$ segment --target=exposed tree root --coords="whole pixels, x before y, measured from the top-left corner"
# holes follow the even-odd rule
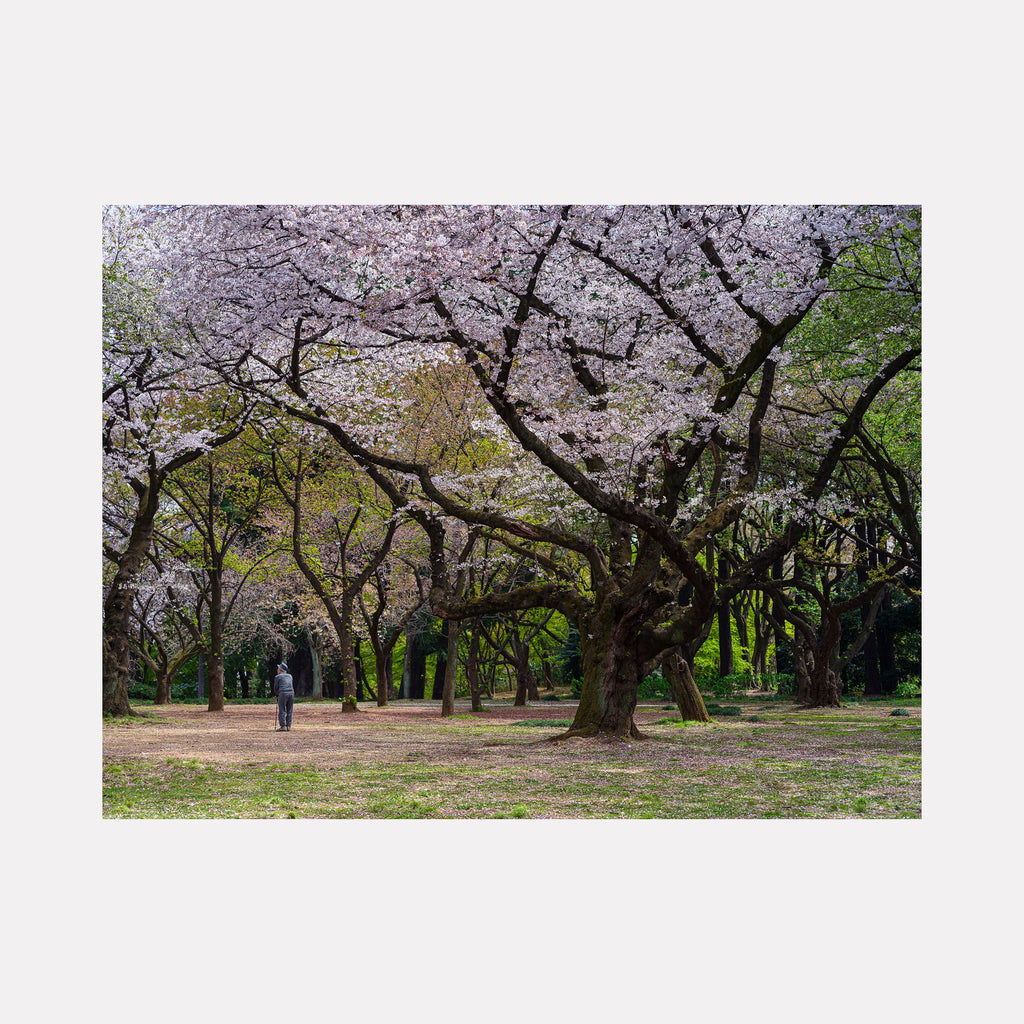
[[[538,742],[545,743],[558,743],[566,740],[575,739],[591,740],[597,743],[612,744],[627,743],[637,741],[642,741],[652,738],[646,734],[641,733],[634,725],[629,735],[623,735],[600,730],[597,726],[589,726],[579,729],[570,729],[553,737],[548,737]]]

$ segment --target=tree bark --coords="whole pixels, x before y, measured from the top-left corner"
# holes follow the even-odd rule
[[[838,613],[831,607],[824,612],[822,628],[818,640],[810,650],[810,663],[808,677],[806,681],[806,694],[801,700],[807,707],[840,707],[839,681],[832,667],[832,655],[841,637],[841,627]]]
[[[392,648],[379,643],[373,643],[377,681],[377,706],[382,707],[386,706],[392,695]]]
[[[522,707],[526,706],[528,700],[540,701],[539,694],[535,678],[530,667],[530,651],[529,644],[523,641],[519,634],[517,626],[514,622],[511,626],[510,644],[513,655],[516,675],[516,694],[513,706]]]
[[[319,700],[323,698],[323,679],[321,662],[315,639],[312,633],[307,631],[312,667],[312,676],[313,680],[312,697]]]
[[[355,641],[352,626],[353,602],[347,595],[343,598],[339,612],[338,620],[335,624],[340,646],[344,686],[342,710],[347,713],[356,711],[353,701],[357,700],[357,682],[355,655]]]
[[[222,643],[223,629],[223,600],[221,566],[216,564],[210,574],[211,589],[210,598],[210,640],[207,661],[209,700],[207,710],[211,712],[219,712],[224,710],[224,676]]]
[[[449,636],[449,625],[447,620],[442,620],[441,636],[445,646],[445,652],[439,651],[436,653],[431,700],[442,700],[443,696],[446,673],[448,644]]]
[[[479,668],[480,633],[479,620],[474,620],[471,630],[467,658],[467,680],[471,701],[471,710],[475,712],[482,711],[482,707]]]
[[[665,653],[662,660],[663,671],[683,721],[711,722],[712,719],[707,710],[688,663],[677,651]]]
[[[128,680],[130,672],[130,615],[134,599],[133,584],[152,541],[154,522],[158,507],[158,484],[152,483],[139,491],[138,504],[127,547],[118,561],[118,567],[105,601],[102,634],[102,681],[103,699],[102,712],[104,716],[125,716],[133,714],[128,700]]]
[[[873,627],[869,633],[863,647],[864,665],[864,695],[880,695],[882,692],[876,636],[876,631]],[[869,546],[869,526],[867,520],[858,520],[855,526],[857,541],[858,561],[856,573],[860,589],[867,587],[868,570],[876,566],[877,560],[875,553]],[[870,611],[869,606],[861,606],[862,626],[867,624]]]
[[[460,624],[457,620],[446,623],[448,628],[446,663],[443,685],[441,717],[451,717],[454,713],[454,705],[456,684],[458,668],[458,648],[460,629]]]
[[[646,609],[642,600],[629,602],[616,597],[607,599],[583,619],[580,632],[583,676],[580,701],[572,724],[567,732],[556,738],[601,735],[625,740],[642,738],[633,718],[644,665],[639,649],[639,632],[644,621]]]

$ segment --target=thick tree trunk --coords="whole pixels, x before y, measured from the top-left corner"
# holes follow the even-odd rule
[[[557,738],[602,735],[626,740],[643,738],[633,720],[644,665],[639,652],[639,631],[645,620],[646,608],[643,601],[628,602],[609,598],[593,612],[586,616],[581,625],[582,669],[583,673],[581,697],[574,720],[568,731]]]
[[[688,662],[675,651],[664,654],[662,661],[663,671],[683,721],[711,722],[712,719],[707,710],[693,676]]]
[[[801,698],[802,703],[809,707],[840,707],[839,681],[832,665],[832,656],[841,636],[841,627],[838,614],[828,609],[825,614],[820,637],[808,653],[810,662],[805,696]]]

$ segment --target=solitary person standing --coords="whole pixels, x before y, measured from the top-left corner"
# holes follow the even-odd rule
[[[279,663],[278,672],[274,679],[272,688],[277,697],[279,726],[275,731],[290,731],[294,700],[294,689],[292,676],[288,672],[288,667],[286,663]]]

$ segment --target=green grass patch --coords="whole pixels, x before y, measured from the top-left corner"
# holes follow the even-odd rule
[[[209,743],[224,734],[225,718],[210,723],[219,731],[201,735],[206,722],[192,724],[200,747],[190,754],[164,722],[153,721],[126,732],[109,722],[110,748],[102,772],[104,818],[453,819],[548,818],[919,818],[921,814],[921,719],[888,716],[889,705],[806,711],[775,704],[767,722],[723,721],[702,729],[673,715],[637,723],[652,738],[631,744],[573,740],[557,744],[537,742],[572,724],[567,720],[535,719],[494,724],[423,717],[414,721],[369,716],[352,732],[340,714],[331,722],[312,721],[289,737],[289,746],[237,747],[235,757],[217,761]],[[174,743],[175,757],[159,751],[160,737]],[[236,742],[248,742],[242,729]]]

